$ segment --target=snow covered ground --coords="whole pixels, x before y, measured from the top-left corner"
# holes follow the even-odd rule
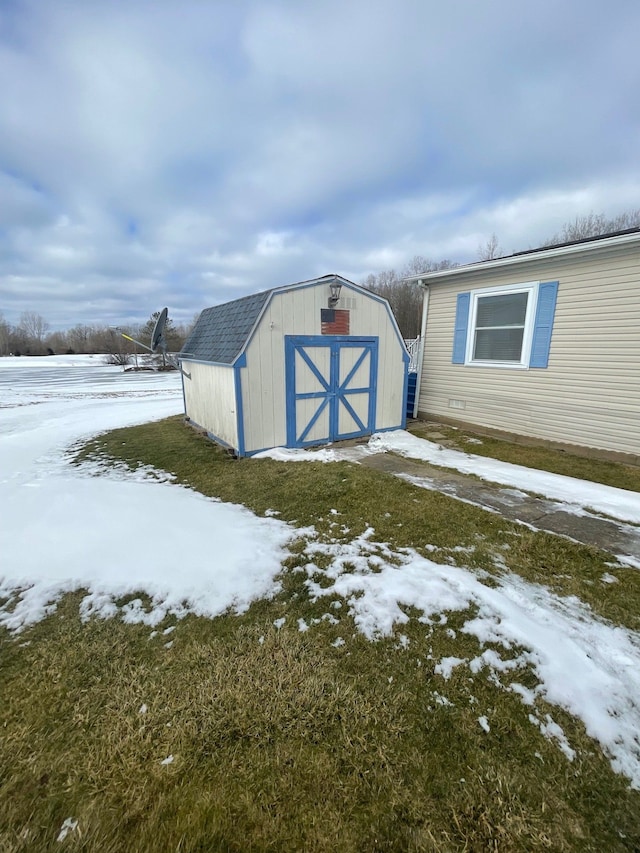
[[[317,461],[326,463],[343,460],[357,461],[367,454],[391,451],[412,459],[421,460],[466,474],[473,474],[485,480],[527,492],[540,494],[563,505],[564,511],[587,515],[590,509],[621,521],[640,524],[640,497],[639,493],[590,482],[446,448],[438,444],[415,436],[402,430],[374,434],[367,445],[346,448],[330,447],[314,450],[303,450],[280,448],[263,452],[255,457],[269,457],[283,461]]]
[[[95,357],[57,357],[46,359],[0,359],[0,602],[0,622],[16,631],[55,610],[56,602],[66,591],[86,589],[82,615],[114,616],[118,611],[127,620],[157,624],[167,613],[215,616],[230,607],[243,610],[256,598],[272,595],[278,588],[277,576],[289,542],[296,536],[306,535],[306,582],[312,596],[339,596],[346,605],[331,614],[351,613],[359,630],[372,640],[398,631],[407,620],[403,605],[418,608],[427,634],[434,623],[446,624],[446,611],[463,611],[473,604],[478,612],[461,629],[485,643],[497,644],[501,652],[488,648],[471,661],[450,657],[432,662],[431,669],[446,680],[459,665],[481,673],[531,707],[530,720],[572,760],[575,751],[554,718],[537,713],[535,702],[538,695],[578,716],[609,757],[613,767],[640,789],[640,639],[638,634],[603,622],[577,599],[563,599],[504,570],[498,586],[488,587],[478,574],[461,567],[438,564],[409,549],[396,550],[375,541],[373,529],[350,541],[321,542],[310,531],[299,531],[273,518],[259,518],[244,508],[209,500],[148,471],[131,473],[72,466],[67,459],[69,446],[99,431],[161,418],[182,411],[181,378],[175,374],[127,374]],[[388,448],[408,453],[436,453],[439,465],[476,465],[472,456],[436,450],[402,432],[373,438],[368,452]],[[318,455],[277,451],[282,459],[353,458],[363,451],[324,450]],[[572,497],[594,507],[600,487],[581,483]],[[509,485],[545,492],[522,470],[510,474]],[[138,599],[117,610],[116,598],[145,591],[153,601],[146,609]],[[523,665],[535,671],[539,685],[533,690],[517,681]],[[491,710],[479,709],[479,736],[491,737]],[[601,578],[604,585],[617,583],[614,567]],[[399,635],[399,653],[411,652],[408,638]],[[315,562],[321,553],[330,566],[321,572]],[[620,511],[608,496],[606,512]],[[348,649],[348,639],[340,638],[333,644]],[[298,630],[314,629],[298,620]],[[500,481],[493,470],[487,478]]]
[[[0,597],[9,596],[9,604],[0,610],[0,622],[14,630],[38,620],[52,610],[63,592],[85,588],[89,591],[82,604],[85,614],[113,615],[117,597],[143,590],[153,598],[152,606],[146,611],[139,601],[126,606],[125,619],[156,624],[170,611],[179,614],[188,610],[213,617],[231,606],[244,610],[254,598],[271,594],[293,529],[274,519],[259,519],[244,508],[215,502],[193,492],[158,480],[147,472],[96,477],[90,468],[77,469],[69,464],[66,451],[73,443],[104,430],[140,423],[180,413],[183,409],[181,381],[177,373],[124,373],[121,368],[104,365],[102,357],[86,356],[0,359],[0,485],[3,509],[0,515]]]

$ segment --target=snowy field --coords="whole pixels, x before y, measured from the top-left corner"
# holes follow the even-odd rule
[[[104,365],[101,356],[67,356],[48,358],[0,358],[0,483],[3,495],[0,523],[0,597],[20,587],[25,589],[12,610],[0,609],[0,623],[14,630],[43,618],[63,592],[86,588],[89,592],[81,606],[86,614],[112,615],[115,611],[114,598],[145,590],[153,598],[153,606],[145,611],[137,601],[126,607],[125,619],[157,624],[169,610],[215,616],[231,606],[244,610],[253,599],[270,593],[293,529],[274,519],[260,519],[242,507],[219,504],[191,491],[159,481],[148,472],[95,477],[92,468],[70,466],[66,453],[71,445],[101,431],[160,419],[183,411],[181,380],[178,373],[124,373],[121,368]]]
[[[446,624],[446,611],[464,611],[473,605],[478,611],[461,629],[483,643],[497,644],[501,652],[488,648],[471,660],[448,657],[432,662],[436,672],[446,680],[457,666],[483,673],[502,689],[516,693],[531,710],[529,720],[573,761],[574,750],[552,715],[539,715],[534,702],[539,696],[582,719],[590,735],[601,744],[613,767],[640,789],[640,639],[637,633],[605,623],[576,598],[563,599],[508,572],[502,556],[495,559],[504,572],[498,586],[486,586],[479,575],[464,568],[436,563],[410,549],[393,550],[370,530],[351,541],[321,542],[312,530],[300,531],[274,518],[259,518],[244,508],[209,500],[148,471],[135,474],[69,465],[68,448],[97,432],[165,417],[182,411],[181,381],[177,374],[125,374],[119,368],[103,366],[101,357],[56,357],[48,359],[0,359],[0,478],[3,510],[0,516],[0,597],[8,600],[0,610],[0,622],[15,632],[52,612],[59,597],[70,590],[87,589],[81,608],[84,616],[115,616],[117,597],[145,591],[153,601],[147,608],[134,599],[118,611],[126,620],[157,624],[168,612],[181,616],[191,612],[212,617],[232,606],[242,612],[254,599],[274,594],[279,589],[277,575],[292,538],[306,537],[306,582],[312,596],[340,595],[359,630],[371,639],[396,634],[401,651],[411,645],[401,631],[408,618],[400,605],[418,608],[426,632],[433,623]],[[429,443],[401,432],[372,438],[371,450],[402,449],[410,455],[437,453]],[[522,666],[534,670],[538,683],[534,690],[517,681]],[[477,721],[483,736],[491,736],[491,716],[482,712]],[[313,454],[274,453],[286,459],[319,458]],[[614,566],[601,577],[604,585],[617,582]],[[318,457],[326,461],[344,457],[329,448]],[[321,553],[331,564],[321,572],[314,562]],[[314,630],[300,619],[297,630]],[[460,452],[460,466],[471,457]],[[586,500],[594,507],[593,489]]]

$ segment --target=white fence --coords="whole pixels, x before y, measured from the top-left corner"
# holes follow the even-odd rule
[[[411,340],[405,340],[404,342],[410,357],[409,372],[417,372],[421,349],[420,344],[422,338],[418,337]]]

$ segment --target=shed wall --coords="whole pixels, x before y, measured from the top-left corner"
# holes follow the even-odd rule
[[[223,366],[193,362],[187,362],[185,368],[192,378],[183,380],[186,412],[190,419],[233,448],[238,448],[238,439],[234,377],[234,369],[229,366]]]
[[[503,269],[478,271],[431,282],[423,367],[418,406],[419,416],[455,418],[478,425],[547,440],[634,454],[640,453],[640,247],[636,245],[606,248],[581,256],[526,261]],[[457,293],[484,287],[534,281],[559,281],[548,369],[485,368],[451,364]]]
[[[242,395],[245,431],[245,449],[249,453],[268,448],[286,445],[287,436],[286,429],[285,351],[284,335],[320,335],[320,311],[327,306],[328,288],[325,284],[288,290],[274,294],[246,351],[247,365],[241,371]],[[350,310],[350,336],[377,336],[379,340],[377,394],[375,429],[395,428],[402,424],[404,381],[403,347],[397,335],[385,305],[359,291],[343,285],[340,302],[337,307]]]

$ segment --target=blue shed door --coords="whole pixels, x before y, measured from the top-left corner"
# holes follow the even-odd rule
[[[378,342],[377,338],[362,338],[331,336],[296,337],[285,336],[285,366],[287,421],[287,447],[302,447],[371,434],[375,427],[375,413]]]

